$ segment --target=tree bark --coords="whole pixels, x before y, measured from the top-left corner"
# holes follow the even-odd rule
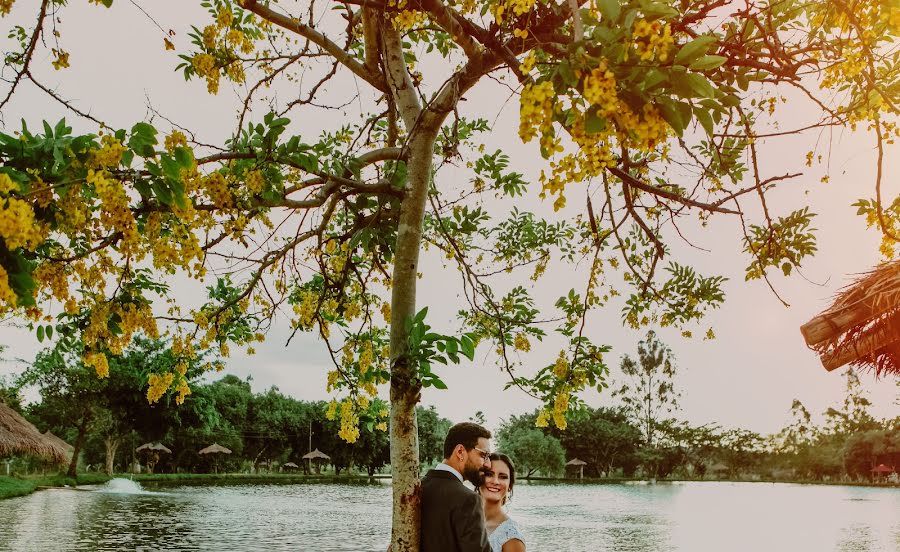
[[[408,172],[407,194],[401,206],[396,252],[392,280],[391,355],[392,360],[390,397],[392,406],[390,416],[391,463],[393,468],[392,544],[394,552],[415,552],[419,550],[420,532],[419,461],[416,407],[420,397],[421,385],[417,377],[417,360],[410,358],[406,322],[416,314],[416,291],[419,256],[428,188],[431,178],[434,133],[416,135],[410,145]]]
[[[68,467],[67,476],[73,478],[77,478],[77,466],[78,458],[86,436],[87,429],[91,419],[91,414],[84,414],[78,428],[78,434],[74,446],[72,458]]]
[[[114,468],[114,462],[117,450],[122,438],[115,436],[107,436],[105,439],[106,456],[105,457],[105,473],[112,476]]]

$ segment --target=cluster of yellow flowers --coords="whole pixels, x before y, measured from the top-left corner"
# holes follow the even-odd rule
[[[146,395],[148,402],[152,404],[158,402],[172,384],[174,380],[174,374],[170,372],[162,374],[151,373],[148,377],[148,389]]]
[[[109,371],[108,360],[105,354],[101,352],[86,352],[83,357],[83,361],[86,366],[93,367],[100,378],[105,378],[109,376]]]
[[[651,61],[655,59],[661,62],[666,61],[674,44],[671,25],[657,20],[650,22],[645,19],[640,19],[635,22],[632,34],[634,49],[641,61]]]
[[[246,186],[253,195],[261,193],[265,187],[265,180],[262,174],[259,170],[252,170],[247,173],[245,177]]]
[[[208,175],[203,181],[206,195],[216,207],[226,208],[230,208],[234,206],[234,199],[225,176],[220,172],[216,171]]]
[[[559,354],[553,368],[553,372],[556,378],[560,380],[565,380],[568,375],[569,369],[569,364],[566,353],[563,349]]]
[[[8,249],[12,250],[22,247],[29,250],[33,250],[44,241],[47,231],[46,225],[36,221],[34,211],[30,203],[14,197],[0,198],[0,236],[4,241]],[[9,177],[3,174],[0,178]]]
[[[343,400],[340,406],[340,429],[337,435],[350,444],[356,442],[360,434],[359,425],[359,417],[356,406],[350,398]]]
[[[191,394],[191,390],[188,384],[186,379],[182,377],[176,389],[177,394],[175,398],[176,404],[182,405],[186,396]]]
[[[14,4],[15,0],[0,0],[0,16],[4,16],[10,13],[13,4]]]
[[[406,31],[420,24],[427,22],[428,18],[426,13],[414,10],[406,9],[408,3],[407,0],[389,0],[388,7],[399,10],[393,17],[392,21],[393,27],[399,31]]]
[[[519,17],[531,12],[536,4],[538,0],[501,0],[492,5],[491,10],[498,25],[502,25],[503,22],[511,13],[513,17]]]
[[[17,297],[15,293],[12,289],[9,284],[8,274],[4,267],[0,264],[0,313],[6,312],[6,310],[15,308],[17,304]]]
[[[140,237],[135,219],[129,207],[129,200],[122,183],[115,179],[106,171],[90,169],[86,178],[86,182],[94,186],[94,190],[101,202],[100,222],[107,230],[120,232],[122,236],[120,243],[120,250],[124,256],[140,255]]]
[[[514,348],[519,351],[526,352],[530,351],[531,346],[529,341],[525,333],[521,332],[517,333],[514,339]]]
[[[91,167],[97,169],[116,167],[120,164],[122,156],[127,149],[118,139],[109,134],[105,134],[100,137],[101,141],[101,148],[90,152],[91,159],[88,164]]]
[[[554,406],[552,415],[554,423],[558,429],[565,430],[567,426],[567,421],[565,415],[568,408],[570,393],[567,386],[563,386],[563,387],[556,396],[554,400]]]
[[[544,135],[552,135],[553,129],[553,116],[556,105],[555,100],[555,93],[551,81],[544,81],[537,83],[529,83],[523,87],[520,97],[520,123],[519,134],[521,139],[527,143],[536,136],[539,131]]]
[[[166,150],[171,153],[175,150],[176,147],[187,147],[187,139],[185,135],[179,131],[175,130],[165,137],[164,144]]]
[[[201,53],[195,55],[192,59],[192,66],[198,75],[205,78],[207,82],[207,89],[210,94],[217,94],[219,88],[220,76],[220,72],[215,60],[212,55],[205,53]]]
[[[300,301],[293,306],[294,313],[299,317],[294,322],[294,326],[302,330],[312,330],[316,317],[316,312],[319,301],[319,296],[315,293],[311,291],[303,291],[300,295]]]
[[[69,60],[69,53],[59,49],[53,48],[52,52],[55,58],[52,64],[55,70],[58,70],[70,67]]]
[[[37,284],[39,291],[49,287],[51,297],[64,302],[70,299],[69,284],[66,263],[46,261],[38,266],[33,273],[33,278]]]
[[[603,59],[598,64],[584,80],[584,90],[583,95],[585,99],[593,105],[598,107],[598,115],[608,117],[617,112],[620,104],[617,93],[617,83],[613,73],[609,70],[607,60]]]

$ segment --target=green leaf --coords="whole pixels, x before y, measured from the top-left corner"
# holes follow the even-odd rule
[[[447,385],[440,379],[438,378],[434,378],[430,380],[430,381],[433,386],[438,389],[444,390],[448,389]]]
[[[595,134],[605,130],[607,123],[606,119],[597,115],[597,110],[592,108],[587,113],[585,119],[585,132],[588,134]]]
[[[683,120],[681,113],[671,101],[659,101],[657,105],[660,110],[662,116],[679,136],[682,136],[687,123],[687,122]]]
[[[718,40],[715,36],[707,35],[703,35],[689,42],[683,46],[676,55],[674,59],[674,64],[688,65],[705,55],[709,47]]]
[[[44,336],[44,326],[40,325],[39,325],[36,332],[37,338],[39,342],[43,342]]]
[[[650,91],[668,80],[666,74],[656,69],[649,69],[645,74],[644,81],[640,84],[644,92]]]
[[[709,136],[712,136],[714,131],[714,126],[712,118],[708,109],[701,108],[696,106],[692,109],[694,114]]]
[[[52,339],[54,329],[52,325],[47,325],[45,331],[46,335],[48,339]]]
[[[682,97],[689,98],[699,97],[704,98],[715,98],[716,90],[707,78],[702,75],[697,73],[688,73],[684,74],[674,75],[673,82],[675,92]]]
[[[601,13],[604,19],[611,23],[616,22],[621,14],[621,7],[618,0],[599,0],[598,2]]]
[[[690,64],[689,69],[700,71],[705,71],[717,68],[724,64],[727,58],[723,56],[713,55],[708,55],[700,58]]]

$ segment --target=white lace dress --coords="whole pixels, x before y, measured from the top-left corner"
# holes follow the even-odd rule
[[[491,546],[492,552],[502,552],[503,544],[513,539],[518,539],[525,543],[524,536],[515,522],[511,519],[507,519],[496,528],[489,536],[489,542]]]

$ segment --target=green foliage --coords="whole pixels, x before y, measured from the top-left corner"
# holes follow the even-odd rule
[[[745,251],[755,257],[746,270],[746,280],[761,279],[768,268],[779,268],[785,276],[789,276],[793,270],[799,268],[803,260],[816,252],[817,248],[814,230],[809,227],[814,216],[806,207],[785,217],[780,217],[768,227],[753,225],[749,228],[749,234],[745,241]]]
[[[499,450],[509,455],[514,462],[521,477],[529,478],[536,473],[541,473],[548,476],[554,476],[562,473],[565,463],[565,451],[557,438],[545,434],[539,429],[533,427],[528,429],[509,428],[498,433]]]
[[[474,360],[475,343],[473,334],[464,334],[459,337],[442,335],[430,331],[431,327],[424,321],[428,311],[426,307],[421,310],[411,319],[407,321],[407,333],[409,337],[409,358],[418,368],[419,379],[423,387],[433,386],[439,389],[447,389],[446,385],[432,370],[432,363],[448,364],[448,361],[456,364],[460,363],[460,354],[470,360]]]

